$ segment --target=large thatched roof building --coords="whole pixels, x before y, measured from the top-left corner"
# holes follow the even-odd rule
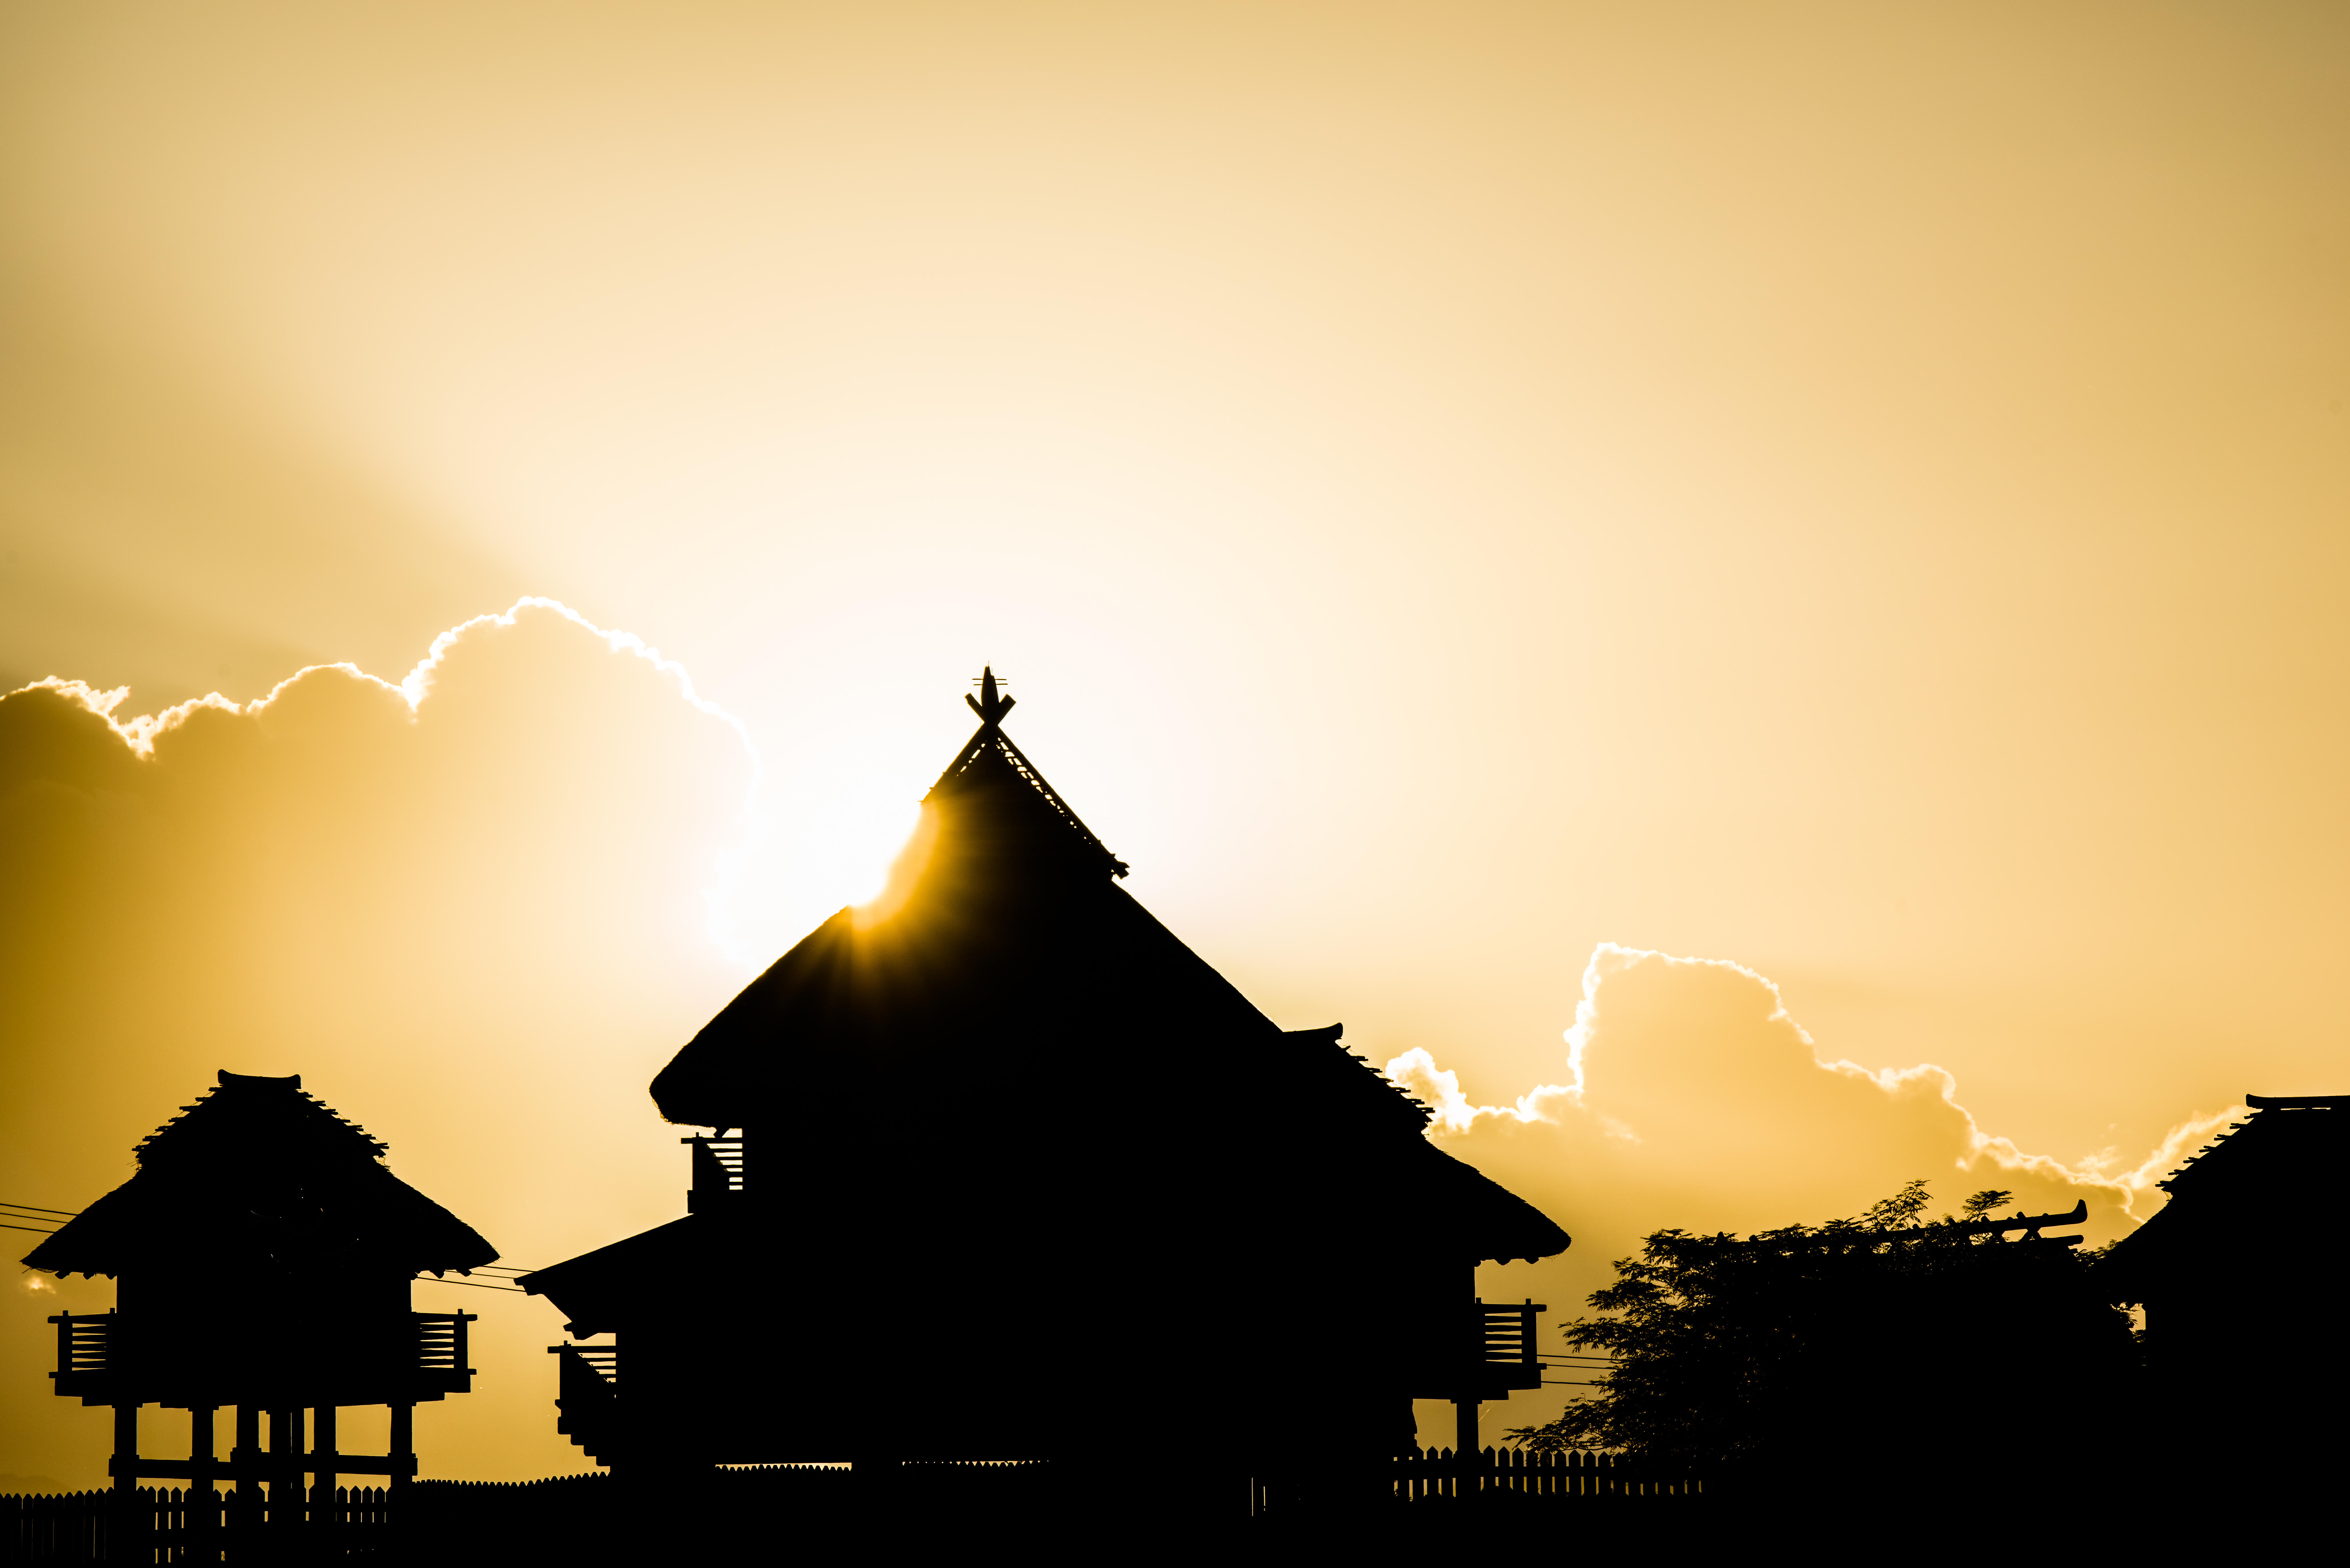
[[[1210,1432],[1274,1445],[1307,1403],[1321,1437],[1341,1431],[1384,1450],[1409,1438],[1409,1398],[1456,1396],[1480,1376],[1474,1265],[1558,1252],[1569,1239],[1543,1214],[1425,1138],[1426,1110],[1341,1046],[1338,1027],[1284,1032],[1118,885],[1126,871],[1005,734],[993,676],[985,680],[981,728],[929,792],[916,839],[876,907],[840,912],[796,945],[710,1022],[652,1082],[654,1102],[670,1121],[742,1135],[699,1144],[693,1210],[686,1218],[526,1278],[567,1314],[575,1334],[619,1334],[632,1438],[602,1439],[626,1459],[659,1450],[683,1462],[897,1457],[1054,1456],[1104,1440],[1193,1442]],[[734,1390],[732,1413],[711,1407],[717,1386]]]

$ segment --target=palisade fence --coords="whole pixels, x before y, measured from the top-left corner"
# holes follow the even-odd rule
[[[384,1551],[391,1515],[386,1488],[338,1488],[329,1507],[307,1498],[292,1507],[273,1510],[265,1493],[144,1487],[127,1496],[109,1490],[49,1495],[0,1496],[0,1563],[176,1563],[217,1561],[242,1543],[254,1549],[244,1554],[251,1560],[293,1535],[307,1555],[313,1542],[328,1555],[370,1556]]]
[[[1702,1480],[1686,1468],[1610,1454],[1578,1451],[1541,1453],[1488,1448],[1472,1456],[1465,1471],[1452,1449],[1429,1449],[1401,1456],[1393,1461],[1393,1495],[1402,1501],[1456,1500],[1465,1494],[1514,1499],[1596,1498],[1638,1499],[1703,1496]]]
[[[834,1519],[858,1504],[857,1475],[845,1466],[733,1466],[712,1472],[687,1496],[664,1490],[649,1499],[605,1471],[515,1483],[418,1480],[396,1502],[386,1488],[338,1488],[329,1511],[307,1499],[276,1511],[264,1494],[157,1488],[0,1498],[0,1563],[265,1563],[392,1556],[393,1532],[432,1542],[525,1549],[602,1542],[653,1510],[686,1539],[706,1527]],[[1605,1501],[1702,1497],[1703,1481],[1687,1470],[1607,1454],[1482,1449],[1465,1467],[1451,1449],[1409,1451],[1372,1470],[1333,1465],[1295,1477],[1248,1480],[1248,1516],[1320,1513],[1335,1506],[1352,1515],[1392,1506],[1459,1508],[1464,1501],[1512,1511]],[[889,1471],[892,1507],[936,1522],[1047,1517],[1076,1506],[1100,1515],[1155,1511],[1178,1495],[1238,1490],[1239,1468],[1210,1459],[1195,1466],[1095,1467],[1073,1472],[1046,1461],[909,1461]]]

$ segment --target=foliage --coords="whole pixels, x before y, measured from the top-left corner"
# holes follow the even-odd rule
[[[1588,1298],[1599,1314],[1564,1325],[1569,1345],[1612,1359],[1595,1394],[1545,1426],[1513,1429],[1510,1440],[1536,1451],[1599,1448],[1717,1466],[1739,1466],[1793,1457],[1880,1469],[1897,1454],[1909,1465],[1958,1455],[1989,1426],[2079,1420],[2082,1406],[2112,1399],[2133,1360],[2126,1316],[2099,1299],[2081,1255],[2052,1241],[2002,1241],[1925,1218],[1928,1183],[1918,1179],[1856,1217],[1741,1237],[1665,1230],[1648,1237],[1640,1256],[1616,1262],[1617,1281]],[[2012,1199],[2012,1192],[1986,1189],[1961,1205],[1968,1219],[1981,1218]]]
[[[1963,1200],[1960,1207],[1961,1220],[1971,1220],[1991,1217],[1991,1211],[2012,1200],[2014,1193],[2009,1189],[1987,1189],[1974,1193]]]

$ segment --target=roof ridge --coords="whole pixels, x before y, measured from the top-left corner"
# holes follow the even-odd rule
[[[992,751],[1039,795],[1087,846],[1103,858],[1114,877],[1124,878],[1131,870],[1086,825],[1035,766],[1002,730],[998,721],[986,721],[934,783],[931,794],[969,773],[972,766]]]
[[[299,1075],[272,1077],[234,1074],[222,1068],[217,1074],[219,1082],[133,1147],[133,1159],[143,1167],[150,1153],[185,1140],[191,1133],[203,1131],[209,1124],[192,1119],[223,1106],[250,1101],[275,1089],[291,1102],[283,1108],[318,1131],[366,1148],[369,1158],[380,1161],[389,1150],[389,1143],[374,1137],[354,1121],[340,1115],[316,1096],[301,1090]]]

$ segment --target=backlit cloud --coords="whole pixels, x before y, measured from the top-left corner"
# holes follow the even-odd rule
[[[307,1087],[390,1143],[394,1169],[484,1231],[513,1263],[538,1263],[675,1215],[683,1179],[674,1139],[644,1095],[650,1075],[747,974],[723,950],[724,888],[754,836],[758,761],[742,727],[656,651],[548,599],[529,599],[450,629],[397,681],[343,664],[307,668],[247,703],[215,695],[136,714],[130,693],[54,677],[0,698],[0,1198],[77,1209],[125,1179],[130,1147],[211,1081],[214,1069],[304,1075]],[[537,1303],[424,1283],[420,1306],[479,1311],[481,1393],[426,1412],[428,1462],[481,1475],[545,1474],[582,1462],[553,1429],[545,1344],[556,1326]],[[108,1285],[79,1281],[12,1293],[0,1337],[0,1469],[102,1467],[104,1428],[43,1386],[47,1313],[105,1306]],[[191,1224],[223,1195],[191,1194]]]
[[[52,678],[0,699],[0,1062],[17,1091],[0,1100],[0,1198],[78,1208],[124,1179],[128,1149],[221,1068],[304,1075],[307,1087],[391,1143],[394,1168],[525,1265],[564,1256],[675,1216],[683,1178],[674,1140],[643,1094],[651,1075],[746,978],[712,913],[758,826],[752,811],[759,765],[739,722],[701,696],[676,663],[549,600],[527,599],[447,631],[398,682],[343,664],[307,668],[249,703],[214,695],[135,715],[128,693]],[[1980,1127],[1939,1065],[1871,1066],[1828,1056],[1753,970],[1602,944],[1586,969],[1557,1075],[1503,1106],[1475,1104],[1430,1051],[1407,1050],[1387,1070],[1437,1110],[1433,1137],[1558,1219],[1577,1239],[1566,1256],[1485,1274],[1488,1294],[1541,1296],[1563,1321],[1648,1230],[1747,1230],[1854,1212],[1918,1175],[1949,1204],[1978,1187],[2011,1187],[2035,1211],[2089,1201],[2093,1239],[2115,1236],[2147,1210],[2150,1185],[2229,1111],[2180,1125],[2159,1150],[2062,1163]],[[420,1285],[420,1303],[479,1311],[480,1393],[428,1413],[427,1451],[442,1472],[521,1478],[582,1463],[554,1430],[546,1343],[557,1327],[540,1303]],[[106,1427],[20,1375],[0,1389],[0,1468],[97,1470]],[[47,1356],[47,1313],[107,1305],[102,1282],[12,1292],[0,1352],[20,1373]],[[1538,1395],[1492,1413],[1511,1424],[1540,1417]]]
[[[2161,1201],[2152,1184],[2243,1107],[2231,1106],[2180,1123],[2158,1147],[2132,1161],[2112,1154],[2072,1163],[2028,1151],[1976,1123],[1951,1073],[1930,1063],[1877,1068],[1828,1056],[1788,1012],[1771,980],[1732,961],[1685,959],[1606,943],[1592,953],[1566,1045],[1565,1083],[1536,1085],[1505,1106],[1474,1105],[1430,1053],[1417,1047],[1387,1062],[1387,1074],[1436,1110],[1431,1134],[1444,1147],[1538,1204],[1576,1237],[1569,1254],[1534,1265],[1480,1272],[1489,1298],[1533,1294],[1551,1304],[1554,1325],[1584,1313],[1583,1298],[1611,1277],[1607,1262],[1636,1251],[1640,1237],[1659,1228],[1742,1231],[1855,1214],[1912,1178],[1928,1178],[1944,1212],[1978,1189],[2012,1189],[2015,1207],[2040,1213],[2087,1203],[2092,1244],[2124,1235]],[[1565,1392],[1516,1397],[1495,1422],[1523,1425],[1536,1404],[1555,1409]]]

